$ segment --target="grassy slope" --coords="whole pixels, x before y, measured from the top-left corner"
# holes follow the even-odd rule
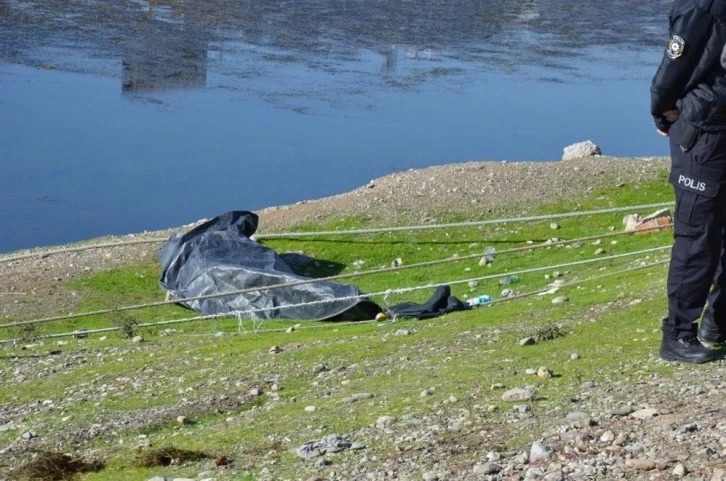
[[[552,304],[552,296],[529,296],[425,321],[411,320],[356,324],[304,323],[292,334],[283,331],[295,321],[266,321],[259,330],[238,335],[237,321],[224,319],[175,325],[171,334],[159,328],[135,329],[147,339],[137,346],[116,333],[66,341],[5,348],[0,359],[0,404],[14,406],[52,399],[58,408],[41,410],[9,430],[0,431],[0,446],[6,445],[30,429],[43,437],[125,417],[150,419],[129,429],[120,427],[93,440],[90,446],[110,464],[102,473],[84,475],[87,480],[145,480],[155,474],[192,477],[211,466],[210,461],[172,468],[140,468],[136,464],[138,435],[147,434],[155,445],[202,450],[236,459],[235,468],[218,475],[216,479],[246,479],[247,467],[255,474],[268,462],[276,477],[303,478],[316,471],[312,462],[302,462],[289,450],[330,433],[349,434],[368,446],[365,455],[389,460],[397,450],[393,437],[377,436],[367,427],[384,415],[421,419],[434,415],[454,417],[465,408],[490,432],[507,431],[507,437],[482,435],[469,450],[451,456],[469,460],[492,449],[520,449],[548,424],[551,416],[541,416],[539,426],[520,432],[506,421],[508,409],[494,383],[510,387],[537,385],[539,396],[534,412],[545,414],[556,408],[564,397],[575,396],[581,381],[619,382],[634,374],[626,367],[646,360],[657,350],[658,320],[665,310],[664,284],[666,265],[631,271],[625,269],[668,258],[667,251],[562,269],[563,281],[582,283],[562,288],[556,295],[569,295],[570,303]],[[536,246],[551,238],[573,239],[621,230],[622,213],[558,220],[558,231],[547,222],[379,235],[265,241],[276,252],[302,251],[320,261],[302,272],[315,276],[354,272],[355,260],[363,260],[362,271],[388,266],[398,257],[406,264],[481,253],[485,246],[495,246],[498,252],[513,247]],[[350,279],[367,293],[427,284],[452,283],[453,293],[461,298],[486,292],[497,299],[502,288],[495,278],[506,272],[596,258],[595,249],[604,248],[602,256],[670,245],[670,232],[642,236],[621,236],[571,247],[552,247],[498,255],[492,267],[479,267],[478,256],[458,262]],[[142,265],[96,275],[67,286],[83,294],[87,311],[164,299],[157,286],[158,265]],[[609,189],[576,202],[562,202],[540,208],[542,214],[669,201],[672,195],[664,175],[650,183]],[[173,305],[136,312],[98,316],[40,326],[40,334],[137,323],[189,316],[189,312]],[[510,287],[526,293],[547,286],[546,271],[520,275],[522,281]],[[13,369],[29,355],[39,355],[37,374],[14,384]],[[391,295],[386,302],[423,301],[431,295],[432,289]],[[529,347],[520,347],[518,341],[525,336],[567,333]],[[366,227],[350,219],[309,229],[340,229]],[[523,372],[541,365],[549,366],[557,376],[544,379]],[[371,399],[341,405],[342,398],[363,392],[375,394]],[[57,358],[46,356],[50,345],[72,360],[64,365]],[[495,275],[472,288],[458,280]],[[181,427],[174,421],[180,412],[194,422]],[[668,375],[667,364],[642,368]],[[324,364],[330,369],[322,374],[312,372],[316,364]],[[274,344],[285,349],[276,355],[267,352]],[[262,388],[262,396],[250,396],[250,388]],[[395,335],[399,329],[408,329],[411,335]],[[152,406],[160,409],[158,416],[149,415]],[[433,390],[429,396],[419,395],[426,387]],[[317,408],[313,413],[303,410],[311,404]],[[63,403],[71,396],[82,401]]]

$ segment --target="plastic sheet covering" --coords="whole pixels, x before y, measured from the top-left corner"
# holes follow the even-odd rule
[[[308,320],[320,320],[338,318],[349,320],[373,318],[380,308],[364,297],[356,286],[323,281],[272,289],[261,288],[309,279],[295,274],[288,264],[274,251],[250,239],[258,227],[258,215],[245,211],[231,211],[202,224],[185,234],[176,233],[158,250],[158,257],[163,268],[160,283],[175,299],[192,298],[255,288],[259,289],[239,294],[184,302],[180,303],[203,314],[241,313],[243,318],[259,320],[277,318]]]

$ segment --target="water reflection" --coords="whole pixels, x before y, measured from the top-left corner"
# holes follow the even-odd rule
[[[5,182],[0,194],[0,251],[72,241],[94,236],[175,226],[232,209],[255,209],[339,193],[394,171],[469,160],[555,160],[567,144],[591,137],[612,155],[646,155],[665,152],[665,143],[653,133],[647,113],[647,85],[664,43],[669,0],[612,0],[608,2],[573,2],[569,0],[403,0],[399,2],[347,0],[290,1],[286,0],[0,0],[0,178]]]

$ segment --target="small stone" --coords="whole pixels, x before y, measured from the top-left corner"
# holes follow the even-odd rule
[[[579,353],[575,352],[571,354],[570,357],[571,360],[578,360],[580,357]]]
[[[536,391],[532,389],[518,388],[507,390],[502,396],[502,400],[508,402],[513,402],[530,401],[536,398]]]
[[[140,335],[139,335],[132,337],[132,342],[136,343],[140,343],[144,341],[144,337]]]
[[[436,473],[430,472],[426,472],[425,474],[424,472],[423,479],[425,481],[439,481],[440,478],[439,477]]]
[[[539,368],[537,372],[537,376],[541,378],[551,378],[553,374],[552,370],[544,366],[543,366]]]
[[[153,477],[148,479],[147,481],[167,481],[167,478],[163,476],[155,476]]]
[[[407,329],[398,329],[395,333],[396,336],[407,336],[411,334],[411,331]]]
[[[292,333],[296,331],[296,328],[293,326],[289,327],[288,327],[285,332],[288,333]]]
[[[307,406],[304,408],[305,412],[312,412],[316,411],[316,407],[312,405],[308,406]]]
[[[25,440],[29,440],[37,437],[37,435],[35,432],[29,431],[22,434],[22,438]]]
[[[525,374],[530,375],[536,375],[537,373],[537,369],[532,368],[529,368],[525,369]]]
[[[570,300],[568,296],[559,296],[552,299],[552,304],[560,304],[568,302]]]
[[[253,388],[249,390],[249,395],[254,396],[259,396],[262,394],[262,390],[259,388]]]
[[[267,351],[270,353],[279,353],[283,351],[283,350],[280,346],[274,345]]]
[[[551,222],[550,227],[552,230],[556,230],[559,229],[560,226],[556,223],[552,223]]]
[[[600,438],[600,441],[604,443],[610,443],[615,440],[615,435],[613,431],[608,430],[603,433]]]
[[[190,422],[188,418],[185,416],[181,415],[176,418],[177,423],[181,425],[185,425],[190,424]]]
[[[379,417],[376,423],[376,427],[379,429],[383,429],[390,426],[396,422],[397,418],[393,416],[383,416]]]
[[[535,441],[531,446],[530,450],[529,461],[530,463],[545,462],[549,461],[553,454],[553,449],[549,446],[545,444],[541,441]]]
[[[592,418],[586,413],[581,411],[575,411],[567,414],[565,419],[574,425],[582,427],[586,427],[590,426],[592,422]]]
[[[624,408],[620,408],[612,409],[609,412],[610,415],[615,416],[626,416],[630,415],[633,411],[633,409],[628,407]]]
[[[642,409],[632,412],[629,416],[635,419],[643,420],[652,418],[658,415],[658,410],[653,408],[645,408],[647,409]]]
[[[430,395],[433,394],[434,390],[433,388],[429,388],[424,390],[420,393],[420,394],[421,397],[425,397]]]
[[[357,393],[341,400],[341,403],[346,404],[352,403],[358,401],[373,398],[374,396],[373,394],[369,393]]]
[[[626,465],[635,469],[643,471],[647,471],[655,469],[656,465],[655,461],[647,459],[633,458],[626,460]]]
[[[674,467],[672,471],[672,475],[676,477],[684,477],[687,472],[685,466],[681,463],[677,463]]]
[[[495,383],[491,385],[490,388],[492,390],[504,389],[505,387],[505,385],[501,383]]]
[[[328,370],[327,366],[323,364],[318,364],[312,367],[313,374],[318,374],[320,373]]]
[[[595,255],[600,255],[605,253],[605,250],[603,248],[599,248],[595,250]]]
[[[532,337],[527,337],[525,338],[524,338],[519,341],[519,345],[522,346],[534,345],[536,342],[536,340]]]
[[[476,464],[472,470],[474,474],[481,475],[491,475],[499,473],[501,471],[501,467],[497,464],[492,462],[488,462],[483,464]]]
[[[602,154],[600,147],[596,145],[592,140],[586,140],[588,141],[579,142],[568,146],[563,149],[563,153],[562,160],[567,160],[588,157],[597,156]]]
[[[332,465],[332,461],[329,459],[325,458],[321,458],[316,461],[315,464],[316,467],[322,467]]]

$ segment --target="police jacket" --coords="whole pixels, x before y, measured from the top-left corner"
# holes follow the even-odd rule
[[[726,43],[726,0],[676,0],[670,14],[670,37],[661,63],[653,79],[651,87],[651,111],[658,129],[667,132],[671,124],[662,116],[665,111],[676,109],[680,110],[680,118],[689,122],[701,130],[710,132],[726,130],[726,72],[720,63],[722,49]]]

